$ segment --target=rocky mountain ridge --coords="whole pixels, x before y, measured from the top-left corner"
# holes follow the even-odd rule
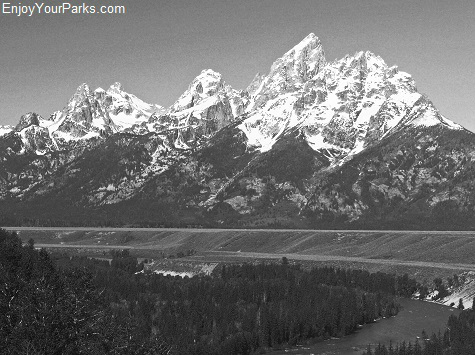
[[[263,152],[269,150],[286,131],[298,129],[312,149],[323,151],[331,158],[343,157],[357,153],[374,142],[406,125],[422,125],[427,126],[442,124],[454,129],[463,129],[441,115],[428,99],[417,92],[413,79],[406,73],[399,71],[397,67],[388,67],[381,58],[367,51],[327,63],[321,43],[314,34],[310,34],[296,46],[274,62],[266,76],[258,74],[245,91],[238,91],[225,84],[220,74],[208,69],[195,78],[187,89],[169,109],[149,104],[124,91],[120,83],[113,84],[106,90],[101,88],[91,91],[87,84],[80,85],[63,110],[54,112],[47,120],[34,113],[24,115],[14,130],[7,127],[2,129],[3,134],[13,131],[20,133],[23,129],[33,126],[47,128],[49,139],[41,145],[55,150],[67,146],[67,142],[97,138],[104,138],[116,133],[148,134],[175,131],[173,144],[176,148],[189,149],[202,137],[207,138],[243,115],[247,117],[239,127],[247,137],[247,144]],[[30,116],[39,118],[28,123],[22,122]],[[46,135],[44,131],[38,128],[40,138]]]
[[[103,139],[117,133],[126,133],[140,135],[155,133],[170,135],[170,131],[174,133],[172,145],[176,148],[189,149],[187,142],[193,144],[202,137],[207,137],[231,122],[239,115],[244,113],[245,99],[242,93],[234,90],[224,82],[220,74],[210,70],[204,70],[190,85],[188,89],[169,109],[146,103],[135,96],[124,91],[120,83],[115,83],[106,90],[98,88],[92,92],[86,83],[80,85],[63,110],[54,112],[47,120],[35,113],[29,113],[21,117],[20,122],[16,127],[2,127],[1,131],[2,135],[17,135],[23,141],[25,150],[17,153],[33,152],[37,154],[43,154],[57,150],[69,149],[71,145],[76,146],[80,141],[87,145],[90,140]],[[30,150],[37,145],[47,147],[47,150]],[[37,144],[32,144],[30,138],[34,136]]]
[[[0,204],[15,206],[0,216],[11,223],[29,219],[75,223],[90,223],[93,214],[97,223],[171,225],[333,227],[356,225],[396,225],[409,219],[416,227],[429,224],[437,213],[439,205],[447,205],[457,217],[457,225],[468,225],[460,217],[474,214],[472,171],[472,158],[475,154],[475,135],[441,115],[428,98],[418,92],[411,76],[395,67],[388,67],[381,58],[370,52],[359,52],[331,62],[326,61],[322,45],[315,34],[311,34],[274,62],[266,75],[257,74],[246,90],[238,91],[226,84],[220,74],[208,69],[195,78],[176,102],[169,108],[148,104],[128,93],[117,82],[108,88],[91,91],[86,84],[81,85],[63,110],[55,112],[47,120],[34,113],[23,115],[17,127],[4,129],[0,139]],[[56,206],[49,211],[37,212],[35,206]]]

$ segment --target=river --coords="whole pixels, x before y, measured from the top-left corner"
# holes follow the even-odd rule
[[[359,355],[366,349],[368,344],[378,345],[378,343],[387,344],[391,341],[394,343],[405,341],[415,342],[417,336],[420,336],[423,328],[429,336],[433,333],[441,332],[445,331],[446,324],[449,316],[453,314],[458,315],[460,311],[443,305],[415,300],[405,299],[398,300],[403,307],[397,316],[386,319],[381,319],[374,323],[365,325],[354,333],[346,337],[335,339],[331,339],[312,345],[289,349],[271,352],[271,355],[308,355],[312,354],[317,355]]]

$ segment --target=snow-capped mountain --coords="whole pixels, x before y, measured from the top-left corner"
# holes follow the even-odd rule
[[[153,118],[157,115],[164,113],[165,109],[160,106],[147,104],[135,96],[124,91],[119,83],[115,83],[106,90],[99,88],[94,91],[90,90],[87,84],[80,85],[69,101],[66,107],[61,111],[56,111],[46,119],[35,113],[29,113],[21,117],[19,124],[12,129],[4,128],[3,136],[13,135],[20,140],[21,149],[15,150],[16,154],[24,154],[28,152],[32,152],[39,155],[43,155],[57,150],[68,149],[82,143],[87,144],[90,139],[99,139],[108,137],[113,134],[130,132],[144,134],[154,130],[153,123]]]
[[[353,155],[383,138],[408,125],[431,126],[441,124],[454,129],[464,129],[442,116],[427,98],[419,93],[411,76],[395,67],[388,67],[382,59],[370,52],[360,52],[333,62],[326,61],[322,45],[315,34],[311,34],[273,63],[267,75],[257,75],[245,91],[235,90],[225,83],[221,75],[209,69],[205,70],[192,81],[188,88],[168,110],[156,104],[147,104],[135,96],[124,91],[120,83],[113,84],[106,90],[101,88],[91,91],[87,84],[80,85],[63,110],[54,112],[48,120],[42,119],[32,125],[47,128],[51,142],[43,144],[48,147],[64,147],[68,142],[109,136],[116,133],[148,134],[166,132],[176,148],[187,149],[206,139],[241,116],[247,116],[238,128],[246,135],[248,146],[263,152],[268,151],[282,136],[291,131],[298,130],[313,149],[322,152],[335,162]],[[3,134],[12,130],[5,126]],[[40,138],[45,135],[41,129]]]
[[[150,133],[166,133],[175,148],[188,149],[203,138],[207,138],[233,121],[237,117],[245,112],[247,98],[244,92],[235,90],[225,83],[220,74],[210,70],[205,70],[194,79],[188,88],[168,110],[159,105],[146,103],[135,96],[124,91],[120,83],[115,83],[106,90],[101,88],[91,91],[87,84],[80,85],[63,110],[54,112],[47,120],[34,113],[30,113],[22,117],[18,126],[14,129],[6,126],[1,129],[2,135],[14,131],[22,137],[25,148],[30,151],[34,145],[31,140],[36,135],[39,144],[54,150],[67,148],[69,144],[76,145],[80,142],[86,143],[90,140],[105,138],[117,133],[128,133],[142,135]],[[32,115],[36,118],[25,124],[24,120]],[[23,128],[31,127],[28,134],[21,133]],[[40,150],[32,150],[39,154],[45,154]]]
[[[188,88],[160,119],[162,125],[161,130],[168,130],[174,133],[173,139],[175,147],[182,149],[188,149],[192,146],[194,146],[204,138],[208,138],[221,129],[235,121],[235,118],[243,114],[247,103],[247,98],[244,92],[235,90],[225,83],[221,75],[209,69],[204,71],[191,82]]]
[[[167,109],[155,104],[149,104],[128,93],[117,82],[105,90],[98,88],[92,92],[85,83],[79,87],[64,108],[46,119],[32,112],[22,116],[18,126],[0,128],[0,219],[12,223],[28,223],[31,218],[40,223],[97,223],[183,226],[190,225],[265,227],[272,226],[310,227],[387,226],[398,228],[398,222],[409,228],[440,228],[439,223],[451,223],[452,227],[475,228],[475,192],[472,181],[475,177],[475,135],[442,116],[427,97],[419,93],[411,76],[394,66],[390,67],[378,56],[370,52],[359,52],[331,62],[326,61],[322,44],[315,34],[311,34],[273,63],[268,74],[257,74],[245,90],[235,90],[226,84],[221,74],[209,69],[202,71],[190,84],[186,91]]]
[[[148,104],[131,94],[124,92],[120,83],[115,83],[106,90],[101,88],[91,91],[87,84],[80,85],[63,110],[53,113],[51,117],[51,124],[47,127],[54,139],[65,143],[73,140],[85,140],[96,137],[106,137],[118,132],[140,132],[153,130],[151,118],[166,111],[161,106]]]
[[[448,120],[439,113],[427,98],[417,92],[414,81],[409,74],[399,71],[397,67],[388,67],[381,58],[369,52],[361,52],[327,64],[321,43],[314,34],[310,35],[273,64],[267,76],[257,76],[251,85],[251,95],[248,109],[249,117],[240,127],[247,136],[249,144],[254,146],[262,152],[270,150],[277,140],[288,131],[298,129],[312,148],[323,153],[333,160],[353,155],[400,129],[409,125],[419,125],[428,126],[442,124],[454,129],[464,128]]]

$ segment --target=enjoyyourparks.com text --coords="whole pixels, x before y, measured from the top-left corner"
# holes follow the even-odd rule
[[[2,2],[1,11],[3,15],[10,15],[19,17],[22,16],[47,15],[60,14],[126,14],[127,12],[126,6],[122,5],[88,5],[87,3],[77,4],[73,4],[66,2],[59,4],[50,4],[43,2],[37,2],[29,4],[25,4],[20,2],[16,3],[6,2]]]

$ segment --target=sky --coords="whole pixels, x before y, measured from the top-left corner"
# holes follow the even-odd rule
[[[183,93],[194,78],[204,69],[212,69],[221,73],[226,83],[237,89],[245,89],[257,72],[267,74],[273,62],[313,31],[321,40],[327,60],[338,59],[361,50],[368,50],[382,57],[389,66],[396,65],[414,78],[419,92],[426,94],[443,115],[475,132],[475,90],[473,82],[475,71],[475,2],[470,0],[175,0],[83,0],[88,6],[121,5],[126,7],[126,14],[38,14],[17,16],[11,13],[18,0],[2,0],[0,11],[0,125],[16,125],[23,114],[34,111],[45,117],[64,107],[79,85],[86,82],[92,90],[101,87],[106,89],[115,82],[122,83],[124,90],[147,102],[168,107]],[[44,6],[59,5],[62,1],[44,1]],[[35,1],[21,0],[21,5],[33,6]],[[84,2],[69,0],[70,5],[78,5]]]

